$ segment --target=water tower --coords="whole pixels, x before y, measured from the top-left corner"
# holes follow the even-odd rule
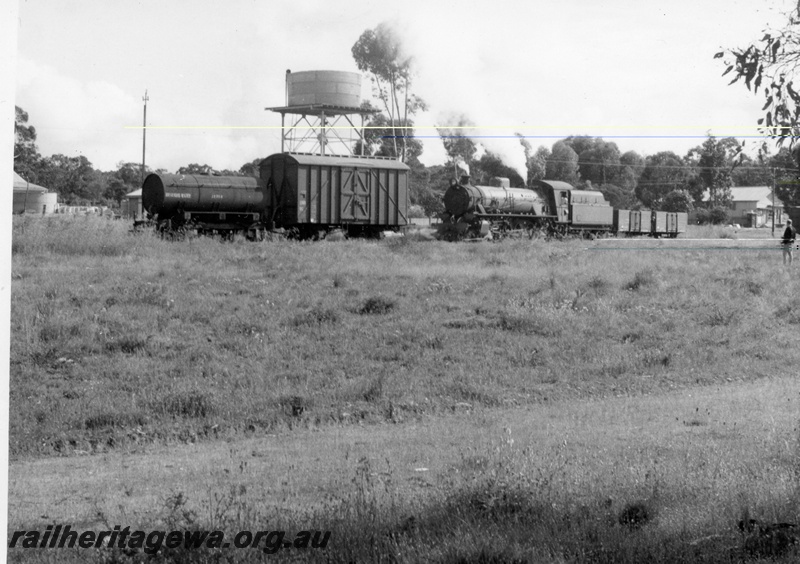
[[[361,154],[364,154],[364,140],[363,131],[365,118],[379,111],[360,107],[361,87],[361,74],[341,71],[306,71],[293,73],[286,70],[286,106],[265,108],[270,111],[280,113],[282,133],[281,152],[300,152],[324,155],[335,155],[352,156],[356,145],[360,140]],[[353,123],[360,118],[359,126]]]

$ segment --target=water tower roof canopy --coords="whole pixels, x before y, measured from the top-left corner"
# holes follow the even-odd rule
[[[310,104],[304,105],[274,107],[267,107],[266,110],[281,113],[287,113],[319,116],[324,113],[326,116],[330,116],[346,114],[354,114],[371,115],[381,112],[377,109],[367,109],[360,107],[339,106],[328,104]]]

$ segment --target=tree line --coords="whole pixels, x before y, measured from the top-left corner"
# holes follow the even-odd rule
[[[733,137],[717,138],[709,135],[704,142],[681,156],[669,150],[645,156],[633,151],[621,152],[616,144],[601,137],[572,136],[535,149],[523,135],[517,134],[525,159],[525,172],[517,170],[467,136],[459,134],[463,129],[442,127],[438,131],[447,156],[446,164],[427,167],[419,161],[424,145],[414,137],[414,115],[427,109],[426,101],[412,91],[414,59],[405,51],[401,35],[388,22],[364,31],[350,50],[358,69],[367,74],[373,87],[373,101],[364,102],[363,107],[374,110],[363,138],[353,149],[357,153],[398,158],[411,168],[410,203],[430,217],[442,211],[442,195],[459,164],[468,164],[473,184],[487,184],[495,176],[509,177],[512,186],[529,186],[539,179],[562,180],[580,188],[600,190],[613,206],[627,209],[656,208],[669,211],[718,210],[705,216],[722,218],[731,201],[731,187],[776,185],[776,195],[786,206],[800,206],[800,191],[796,190],[799,153],[791,151],[782,143],[788,139],[790,145],[800,137],[797,126],[800,98],[785,74],[775,74],[798,59],[800,40],[800,8],[781,33],[769,34],[746,49],[718,52],[717,58],[734,57],[725,72],[735,75],[732,84],[740,80],[756,93],[765,78],[766,116],[758,121],[765,126],[764,133],[776,139],[779,150],[773,155],[765,142],[753,158],[742,151],[743,143]],[[36,129],[28,123],[28,113],[16,107],[14,169],[25,178],[59,193],[59,200],[68,204],[120,203],[125,195],[141,186],[142,170],[139,163],[119,162],[115,171],[96,171],[86,156],[70,157],[61,154],[43,157],[36,147]],[[185,174],[257,175],[258,158],[234,170],[215,171],[208,164],[191,163],[175,172]],[[456,127],[474,125],[466,115],[453,120]]]
[[[59,202],[69,205],[100,205],[119,206],[123,198],[129,193],[141,187],[142,177],[153,172],[161,174],[169,172],[165,169],[152,169],[146,166],[143,175],[141,163],[120,161],[114,171],[106,171],[96,170],[86,156],[69,157],[60,153],[46,157],[41,155],[36,144],[37,134],[35,127],[29,123],[29,114],[17,105],[15,119],[14,170],[27,181],[41,185],[58,194]],[[211,174],[256,176],[259,158],[242,165],[237,171],[227,170],[218,171],[206,164],[191,163],[178,169],[176,174]]]
[[[670,211],[710,210],[699,215],[714,221],[725,221],[731,200],[731,188],[735,186],[760,186],[776,184],[776,194],[785,205],[800,206],[800,192],[796,190],[798,164],[790,151],[783,147],[774,155],[764,143],[755,158],[743,152],[743,143],[732,137],[719,139],[709,135],[705,141],[682,156],[670,151],[643,156],[634,151],[622,153],[616,144],[598,137],[572,136],[554,143],[551,147],[541,146],[535,149],[523,135],[517,134],[525,155],[525,178],[496,155],[462,134],[463,128],[476,125],[465,114],[452,120],[452,127],[441,127],[438,131],[448,157],[446,165],[426,167],[419,162],[423,144],[413,138],[413,115],[427,107],[424,99],[411,92],[414,59],[407,54],[401,37],[391,25],[383,23],[374,28],[365,30],[351,49],[357,68],[370,76],[374,97],[384,109],[369,120],[363,148],[367,154],[399,158],[410,166],[412,178],[411,201],[433,216],[442,209],[441,195],[458,164],[467,164],[474,184],[486,184],[495,176],[509,177],[512,186],[532,186],[534,181],[542,179],[562,180],[578,187],[600,190],[614,207],[631,209],[654,208]]]
[[[488,184],[495,176],[508,177],[513,186],[532,186],[534,181],[544,179],[565,181],[577,187],[599,190],[614,207],[629,209],[652,208],[674,211],[727,207],[731,198],[730,187],[773,185],[773,174],[777,183],[776,195],[785,205],[800,206],[800,194],[795,188],[797,164],[790,150],[783,147],[773,156],[762,149],[756,159],[740,151],[743,145],[734,138],[716,138],[712,136],[682,156],[670,151],[643,156],[634,151],[621,152],[616,144],[600,137],[574,136],[535,149],[523,135],[518,138],[526,159],[526,177],[504,163],[498,155],[480,148],[474,140],[459,134],[460,129],[439,128],[440,137],[448,158],[444,165],[426,166],[419,161],[423,148],[420,141],[404,132],[419,104],[395,125],[383,111],[372,117],[369,123],[386,127],[366,130],[364,150],[369,155],[403,157],[411,170],[411,203],[420,207],[425,215],[433,216],[442,211],[442,196],[459,163],[468,164],[473,184]],[[14,168],[24,178],[58,193],[60,201],[66,204],[119,205],[126,194],[141,187],[141,163],[119,162],[115,171],[97,171],[85,156],[70,157],[60,154],[43,157],[36,146],[36,131],[25,111],[17,107],[15,129],[16,138]],[[177,174],[209,174],[257,176],[258,158],[243,164],[238,170],[216,170],[206,164],[191,163],[178,169]],[[463,116],[453,123],[458,126],[475,125]],[[166,173],[164,169],[144,171]]]

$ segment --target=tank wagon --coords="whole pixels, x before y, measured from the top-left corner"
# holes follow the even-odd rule
[[[256,229],[262,221],[264,204],[266,197],[263,186],[256,178],[250,177],[194,175],[150,174],[145,178],[142,189],[142,209],[157,219],[160,230],[171,231],[189,226],[204,230],[230,231]]]
[[[445,193],[442,232],[444,238],[452,240],[524,235],[535,237],[540,235],[555,236],[579,235],[593,237],[605,235],[633,236],[638,235],[675,237],[686,230],[689,214],[661,211],[621,210],[614,209],[599,191],[575,189],[570,183],[548,180],[535,181],[533,189],[511,188],[506,178],[495,179],[496,186],[473,186],[467,176],[462,176],[459,181],[453,181]]]
[[[145,211],[157,224],[160,230],[168,232],[192,229],[200,232],[230,234],[240,232],[256,239],[271,230],[283,230],[297,237],[323,237],[331,229],[341,229],[354,236],[373,236],[387,230],[394,230],[407,224],[408,210],[408,166],[392,159],[327,156],[287,153],[270,155],[260,163],[259,178],[233,176],[151,174],[146,177],[142,189],[142,204]]]

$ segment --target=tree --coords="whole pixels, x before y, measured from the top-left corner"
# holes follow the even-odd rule
[[[726,67],[723,76],[732,73],[733,78],[729,84],[743,83],[747,89],[757,95],[762,91],[765,102],[762,110],[763,116],[756,121],[762,127],[762,131],[777,141],[779,146],[788,140],[790,144],[794,144],[800,134],[800,95],[794,87],[793,80],[800,64],[800,1],[796,10],[788,15],[783,30],[765,30],[764,35],[760,41],[756,41],[744,48],[726,49],[715,54],[714,58],[722,59]]]
[[[107,177],[106,186],[103,192],[103,196],[108,200],[115,201],[119,206],[124,197],[129,193],[141,187],[141,164],[137,163],[120,161],[117,165],[117,170],[110,174],[105,173]],[[150,169],[145,167],[145,175],[151,173]]]
[[[15,128],[14,163],[13,167],[15,171],[23,177],[30,181],[42,182],[38,177],[39,170],[41,167],[41,156],[36,145],[37,134],[34,125],[27,125],[29,117],[27,113],[21,108],[15,105]]]
[[[117,205],[121,205],[122,199],[131,191],[127,185],[123,181],[118,178],[113,177],[109,180],[102,196],[108,200],[116,201]]]
[[[263,159],[259,157],[249,162],[242,165],[239,170],[239,174],[246,176],[250,176],[257,177],[259,173],[259,168],[260,164]]]
[[[588,180],[597,185],[615,182],[620,175],[620,151],[615,143],[606,141],[601,138],[595,138],[584,136],[570,137],[564,140],[578,155],[579,172],[581,180]]]
[[[496,177],[503,177],[508,178],[512,186],[525,186],[525,181],[516,170],[504,164],[501,158],[492,152],[487,150],[477,162],[476,161],[471,172],[475,184],[482,185],[490,185],[491,180]]]
[[[628,189],[611,184],[602,184],[598,189],[609,202],[611,206],[617,209],[638,209],[641,205],[632,189]]]
[[[645,166],[645,158],[634,151],[628,151],[620,156],[620,164],[631,169],[637,179],[640,177],[644,170]]]
[[[525,154],[527,171],[526,186],[531,186],[533,181],[540,180],[545,178],[547,160],[551,153],[547,147],[541,146],[534,152],[531,144],[521,134],[517,133]]]
[[[669,212],[689,212],[693,210],[693,200],[690,194],[684,190],[674,190],[666,195],[661,206],[661,210]]]
[[[551,154],[546,163],[546,178],[550,180],[561,180],[575,185],[579,182],[580,178],[579,174],[578,155],[564,140],[554,143]]]
[[[760,160],[754,159],[745,153],[740,158],[740,165],[735,168],[732,172],[732,185],[739,187],[763,186],[772,184],[772,176],[770,168],[763,158]],[[789,152],[785,147],[780,150]]]
[[[687,162],[696,169],[699,178],[704,191],[708,191],[710,206],[728,206],[732,200],[730,189],[732,185],[732,171],[737,166],[742,147],[736,139],[731,137],[718,140],[710,134],[702,146],[691,149],[687,155]]]
[[[86,157],[82,156],[74,157],[68,157],[62,154],[58,154],[42,159],[41,166],[38,177],[38,182],[58,193],[60,200],[68,204],[79,203],[95,203],[100,200],[104,189],[102,181],[100,177]]]
[[[619,161],[620,165],[618,174],[616,180],[616,184],[627,191],[634,192],[639,179],[644,170],[645,164],[645,158],[634,151],[628,151],[620,156]]]
[[[363,154],[370,156],[396,157],[396,143],[395,130],[389,118],[383,112],[371,115],[365,125],[363,145],[364,145]],[[406,155],[405,162],[416,161],[423,151],[423,147],[420,140],[413,138],[413,121],[409,119],[404,122],[403,131]],[[362,141],[358,141],[355,146],[355,152],[359,155],[362,151]],[[366,108],[371,107],[367,103]]]
[[[636,197],[647,207],[655,208],[659,206],[668,193],[683,186],[687,177],[687,169],[682,159],[672,151],[665,151],[646,157],[645,166],[635,190]]]
[[[765,167],[769,172],[768,176],[769,180],[763,184],[771,185],[774,173],[775,187],[775,194],[785,206],[796,207],[800,207],[800,178],[796,162],[796,155],[783,146],[778,153],[765,159],[760,155],[765,162]]]
[[[547,147],[539,146],[533,155],[527,158],[528,180],[528,186],[532,185],[533,181],[546,179],[547,161],[551,155],[551,151]]]
[[[448,167],[441,165],[426,167],[419,162],[410,164],[410,197],[411,203],[421,206],[428,217],[433,217],[444,211],[443,200],[443,193],[447,186],[450,176]]]
[[[176,174],[195,175],[209,175],[215,173],[214,169],[210,166],[206,164],[202,165],[195,163],[190,164],[179,168]]]
[[[380,100],[389,119],[391,135],[392,156],[399,157],[405,163],[407,155],[409,134],[404,128],[410,126],[409,118],[419,110],[425,110],[425,101],[410,92],[413,58],[405,51],[399,34],[389,23],[383,22],[374,29],[365,30],[351,49],[353,57],[359,70],[371,73],[371,79],[376,97]],[[397,142],[398,136],[403,140],[399,148]],[[401,131],[405,132],[401,136],[397,133]]]

